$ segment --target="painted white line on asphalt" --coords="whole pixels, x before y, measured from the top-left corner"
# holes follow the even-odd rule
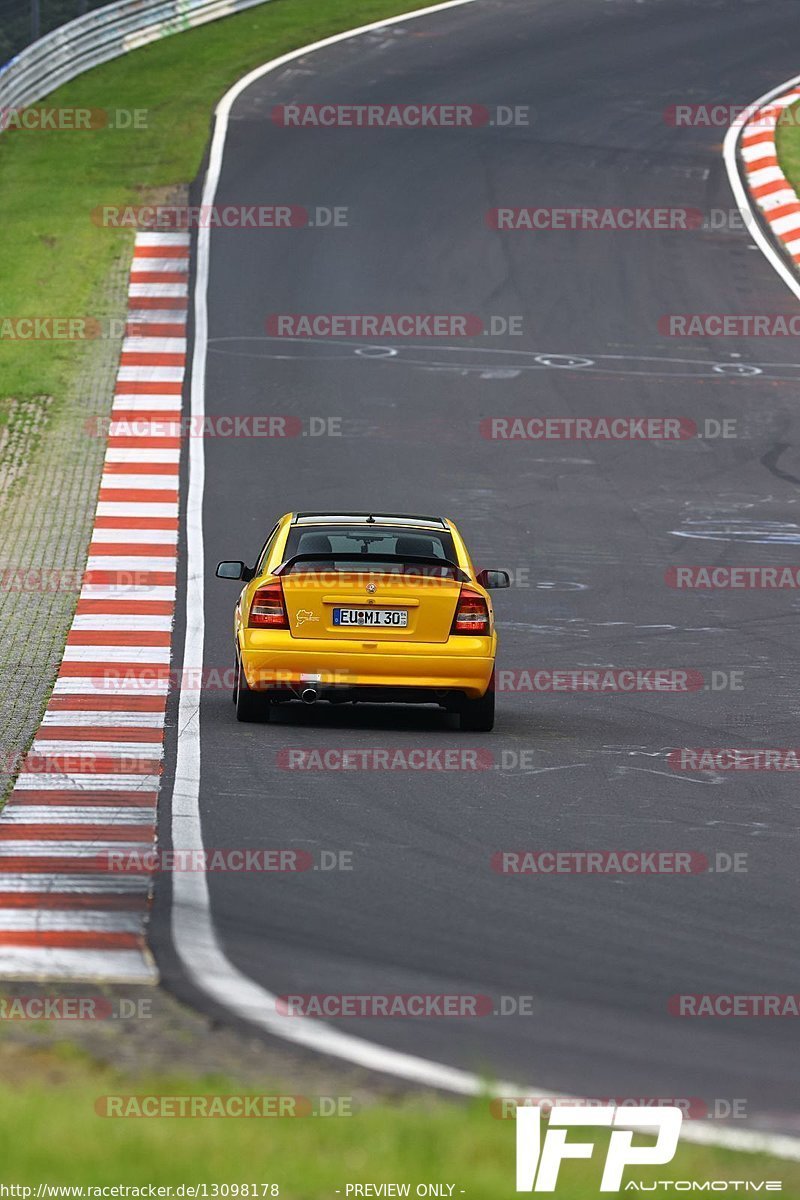
[[[186,350],[186,339],[182,337],[150,337],[128,336],[123,339],[122,353],[136,352],[147,353],[177,353],[183,355]]]
[[[154,802],[146,807],[140,806],[113,807],[96,805],[28,805],[16,803],[7,806],[3,815],[4,823],[57,825],[61,826],[76,825],[138,825],[154,823],[156,806]]]
[[[32,931],[43,932],[98,931],[106,933],[131,933],[138,934],[142,932],[142,918],[140,913],[110,912],[99,910],[70,910],[61,912],[53,910],[0,909],[0,931]]]
[[[76,858],[107,859],[112,855],[135,856],[150,856],[153,852],[153,843],[112,841],[105,841],[99,838],[91,841],[81,840],[56,842],[43,839],[39,840],[19,841],[13,839],[0,841],[0,872],[2,872],[4,858],[46,858],[54,871],[59,872],[59,863],[63,864]],[[113,861],[105,869],[115,878]]]
[[[163,384],[168,383],[182,383],[184,371],[184,366],[157,365],[120,365],[118,376],[120,384],[135,382],[142,382]]]
[[[87,894],[147,893],[149,889],[149,876],[137,874],[124,874],[111,875],[106,873],[68,874],[0,872],[0,893],[34,894],[58,896],[62,895]]]
[[[166,411],[179,415],[181,404],[181,396],[169,393],[148,394],[128,393],[117,391],[112,406],[112,412],[139,410]]]
[[[187,325],[187,314],[186,309],[151,309],[137,308],[133,301],[126,318],[126,326]]]
[[[84,950],[44,947],[22,947],[0,946],[0,978],[10,978],[91,981],[146,984],[155,984],[159,978],[146,950],[146,959],[139,950],[124,951],[108,950]]]
[[[165,529],[129,529],[122,526],[97,528],[92,533],[92,544],[103,543],[120,543],[124,542],[133,543],[154,544],[159,543],[169,547],[177,544],[178,530]]]
[[[43,773],[22,771],[18,777],[15,787],[16,791],[39,790],[78,790],[88,792],[97,790],[140,791],[157,791],[160,785],[160,776],[156,774],[152,775],[83,772]],[[11,808],[10,804],[4,811],[3,821]]]
[[[133,268],[133,275],[144,272],[179,272],[186,273],[188,269],[188,246],[186,256],[160,258],[149,256],[134,255]]]
[[[100,757],[109,757],[130,756],[139,759],[146,758],[159,762],[163,755],[163,743],[159,742],[145,742],[74,740],[61,739],[57,740],[47,739],[45,726],[44,736],[35,738],[31,747],[31,753],[38,755],[47,755],[53,757],[62,757],[66,755],[90,755]]]
[[[178,417],[171,413],[162,418],[152,419],[149,414],[139,418],[135,413],[124,418],[115,416],[110,425],[109,434],[111,441],[111,448],[115,448],[115,440],[121,437],[139,439],[138,448],[160,448],[157,440],[154,444],[152,439],[177,438],[181,437],[181,427]]]
[[[41,728],[45,730],[51,727],[97,727],[104,726],[123,728],[161,728],[165,723],[165,712],[114,711],[88,709],[71,711],[49,710],[44,714]]]
[[[142,517],[147,516],[170,517],[178,517],[178,507],[177,502],[147,503],[135,503],[116,501],[99,501],[97,508],[97,516],[120,517]]]
[[[136,239],[137,247],[162,246],[183,246],[188,248],[191,236],[185,232],[155,232],[143,231],[137,232]]]
[[[127,601],[134,603],[141,601],[157,601],[174,600],[176,590],[174,585],[135,586],[123,583],[117,584],[83,583],[80,596],[80,600]]]
[[[166,551],[164,556],[152,556],[146,555],[130,556],[112,555],[90,556],[87,561],[87,569],[91,571],[96,570],[114,570],[134,574],[138,571],[153,571],[157,572],[172,571],[176,570],[176,555],[172,547],[170,551]]]
[[[132,489],[158,491],[169,490],[176,490],[178,483],[178,472],[172,473],[132,474],[115,472],[110,474],[102,474],[100,488],[107,489]],[[144,464],[138,464],[141,470],[145,469]]]
[[[130,662],[142,665],[163,665],[169,663],[170,647],[128,646],[77,646],[66,646],[62,662]]]
[[[131,283],[129,293],[130,298],[153,297],[183,297],[187,295],[187,283]]]
[[[780,235],[791,231],[800,228],[800,214],[790,214],[773,220],[770,223],[772,229],[776,234]]]
[[[166,694],[168,687],[168,680],[146,678],[148,679],[103,677],[64,677],[57,680],[54,686],[54,695],[75,695],[106,696],[127,694],[133,696]]]
[[[319,1022],[300,1019],[289,1022],[276,1013],[276,997],[235,968],[222,951],[213,924],[206,876],[199,872],[182,872],[173,877],[172,935],[176,951],[193,984],[227,1009],[277,1037],[378,1072],[463,1095],[485,1093],[485,1081],[470,1072],[377,1045]],[[186,623],[182,680],[179,701],[177,762],[172,804],[172,840],[174,849],[203,851],[203,842],[199,808],[201,753],[199,722],[204,635],[204,549],[202,519],[204,484],[204,439],[190,438],[187,514],[187,560]],[[469,0],[450,0],[446,3],[370,24],[323,40],[270,61],[245,76],[227,92],[218,105],[202,199],[203,205],[214,203],[220,175],[230,113],[236,98],[256,80],[314,51],[372,31],[473,2]],[[191,417],[202,420],[205,412],[205,370],[208,334],[207,304],[209,275],[210,230],[202,226],[198,232],[197,271],[194,300],[195,330],[192,365]],[[749,1151],[761,1151],[800,1160],[800,1140],[731,1130],[700,1129],[684,1128],[683,1138]],[[491,1089],[496,1095],[522,1095],[545,1098],[545,1091],[500,1082]]]
[[[769,143],[759,143],[752,145],[743,145],[740,152],[742,160],[746,163],[751,164],[761,159],[774,157],[773,150]]]
[[[776,166],[769,166],[752,171],[749,177],[749,182],[752,188],[759,187],[765,184],[782,180],[784,176],[780,168]]]
[[[137,631],[160,632],[169,632],[172,626],[172,617],[167,615],[147,614],[91,614],[75,616],[71,629],[76,632],[91,631],[118,631],[133,632]]]

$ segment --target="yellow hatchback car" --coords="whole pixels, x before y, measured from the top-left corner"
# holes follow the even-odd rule
[[[216,576],[246,582],[235,609],[236,711],[239,721],[268,721],[273,704],[291,701],[435,703],[459,715],[461,730],[488,731],[493,728],[495,707],[494,670],[497,641],[489,589],[509,587],[509,574],[499,570],[475,571],[459,531],[449,519],[398,514],[297,512],[284,515],[270,533],[253,569],[238,560],[219,563]]]

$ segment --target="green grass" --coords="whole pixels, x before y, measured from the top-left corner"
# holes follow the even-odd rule
[[[779,161],[783,170],[796,190],[800,193],[800,104],[797,104],[784,111],[776,129],[776,141]]]
[[[451,1182],[472,1200],[493,1200],[514,1195],[515,1122],[494,1118],[485,1100],[463,1105],[436,1100],[381,1103],[355,1110],[353,1116],[268,1119],[110,1118],[97,1115],[95,1105],[101,1095],[206,1095],[242,1091],[228,1080],[212,1077],[197,1079],[123,1076],[97,1064],[68,1044],[55,1051],[6,1046],[0,1057],[0,1182],[82,1184],[279,1183],[282,1196],[298,1200],[323,1200],[348,1183],[385,1182]],[[800,1165],[684,1145],[670,1166],[629,1171],[625,1179],[782,1179],[786,1200],[800,1196]],[[559,1200],[584,1200],[598,1194],[599,1172],[606,1144],[597,1130],[594,1160],[564,1164],[557,1191]],[[293,1094],[300,1089],[269,1083],[263,1094]]]
[[[39,1182],[96,1186],[113,1183],[177,1186],[181,1183],[277,1183],[288,1200],[330,1200],[348,1182],[455,1183],[454,1200],[459,1200],[462,1187],[471,1200],[498,1200],[515,1195],[515,1121],[497,1119],[486,1099],[461,1104],[420,1097],[364,1105],[339,1091],[339,1102],[351,1115],[249,1118],[108,1117],[97,1114],[102,1097],[226,1096],[231,1093],[295,1098],[304,1088],[266,1079],[262,1088],[241,1087],[220,1075],[177,1076],[147,1075],[105,1066],[71,1043],[37,1044],[32,1024],[21,1042],[0,1036],[0,1181],[35,1187]],[[672,1163],[657,1168],[628,1170],[624,1180],[782,1180],[785,1200],[800,1197],[800,1164],[682,1144]],[[590,1134],[597,1147],[592,1161],[563,1164],[557,1190],[558,1200],[585,1200],[597,1194],[606,1141],[600,1129]],[[673,1190],[660,1188],[657,1193],[670,1199]],[[313,1109],[319,1098],[305,1093]]]
[[[226,90],[248,70],[270,58],[333,33],[419,7],[419,0],[274,0],[252,10],[166,39],[91,71],[52,93],[46,105],[146,111],[146,129],[35,132],[11,129],[0,135],[0,226],[5,231],[0,289],[0,316],[89,316],[99,311],[104,283],[112,266],[130,252],[133,234],[95,227],[90,214],[99,205],[135,204],[191,181],[198,172],[209,133],[212,108]],[[3,397],[51,395],[59,399],[76,383],[87,350],[80,342],[23,342],[0,338],[0,411]]]

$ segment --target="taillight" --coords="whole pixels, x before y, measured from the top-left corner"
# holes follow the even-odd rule
[[[490,628],[490,621],[487,603],[483,596],[467,587],[462,587],[451,629],[451,634],[480,634],[488,635]]]
[[[248,627],[280,629],[290,629],[283,596],[282,583],[278,581],[256,589],[250,609]]]

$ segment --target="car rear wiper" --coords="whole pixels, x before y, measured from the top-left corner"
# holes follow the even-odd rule
[[[358,563],[352,573],[359,573],[371,569],[373,573],[380,573],[377,566],[370,568],[368,564],[369,556],[350,556],[342,553],[307,553],[294,555],[277,566],[271,574],[278,576],[285,573],[297,563],[308,562],[334,563],[340,561]],[[460,582],[469,582],[470,576],[452,560],[432,556],[383,554],[374,558],[376,563],[416,564],[437,567],[445,567],[453,571],[455,579]]]

